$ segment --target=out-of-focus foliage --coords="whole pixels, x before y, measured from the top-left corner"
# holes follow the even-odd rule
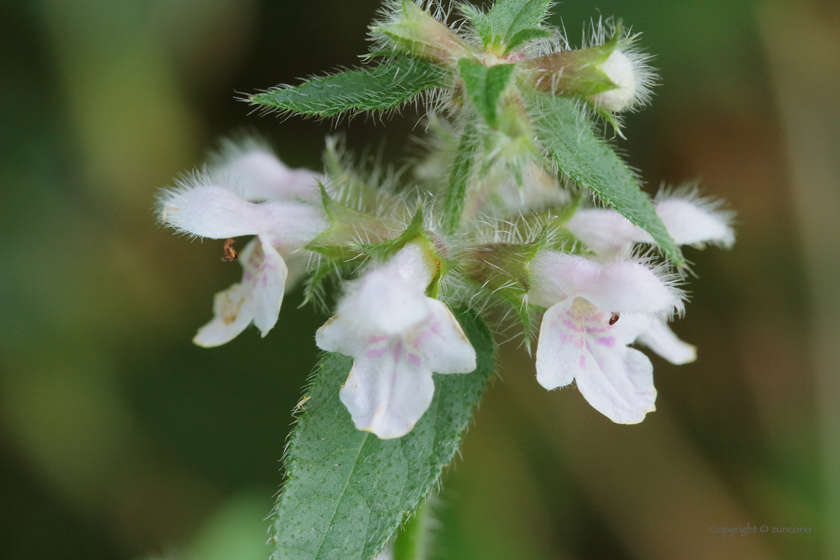
[[[199,559],[264,558],[268,514],[281,479],[279,464],[295,406],[316,357],[313,334],[324,318],[298,306],[301,293],[286,298],[278,327],[264,340],[253,330],[222,348],[204,351],[189,344],[195,329],[210,317],[212,294],[236,280],[238,267],[221,262],[221,243],[191,243],[157,227],[152,214],[155,190],[199,162],[217,137],[245,126],[266,133],[289,165],[316,167],[330,123],[260,117],[234,98],[336,66],[355,66],[378,1],[36,0],[0,4],[0,234],[3,240],[0,289],[0,558],[132,559],[176,551]],[[831,56],[840,42],[840,9],[821,0],[672,2],[569,0],[556,8],[574,45],[584,22],[601,14],[620,16],[637,31],[663,77],[652,106],[628,118],[618,145],[649,184],[702,177],[705,193],[727,198],[739,214],[739,240],[733,252],[685,250],[697,275],[690,314],[675,329],[701,349],[697,363],[679,368],[656,362],[659,410],[637,427],[612,425],[571,391],[547,393],[536,384],[532,363],[502,351],[501,380],[492,386],[435,507],[435,559],[697,559],[837,558],[839,547],[829,538],[838,507],[837,418],[840,403],[829,338],[840,285],[837,221],[836,156],[828,148],[837,137],[840,71]],[[408,135],[424,133],[409,117],[388,124],[357,120],[347,132],[347,143],[360,154],[367,146],[387,160],[405,155]],[[809,534],[722,537],[708,528],[747,525],[812,527]]]

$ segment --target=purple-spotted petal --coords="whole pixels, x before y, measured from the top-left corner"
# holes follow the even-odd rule
[[[348,378],[339,393],[340,399],[347,408],[357,429],[369,431],[384,439],[396,438],[407,434],[431,404],[434,392],[432,374],[417,354],[411,351],[400,337],[393,337],[369,346],[363,355],[357,356]]]
[[[632,424],[641,422],[647,413],[655,410],[656,391],[654,387],[652,374],[653,370],[650,360],[640,351],[623,346],[613,349],[591,348],[594,359],[591,363],[587,363],[587,368],[576,377],[578,388],[590,405],[616,423]]]
[[[249,244],[247,253],[243,250],[243,281],[252,291],[254,320],[255,325],[260,331],[264,338],[277,322],[283,298],[288,270],[280,254],[263,237],[257,237]]]
[[[573,299],[569,299],[553,306],[543,315],[540,331],[536,357],[537,380],[544,388],[551,390],[571,384],[580,370],[581,366],[585,367],[586,355],[584,345],[584,334],[574,322],[571,310]]]
[[[635,423],[641,421],[646,413],[653,410],[656,393],[653,386],[652,366],[644,354],[625,346],[647,328],[649,320],[642,314],[629,314],[610,324],[612,314],[599,309],[583,298],[571,298],[550,308],[543,317],[537,353],[537,379],[547,390],[565,386],[576,380],[582,394],[592,406],[617,423]]]
[[[426,298],[429,314],[428,318],[415,329],[407,339],[409,348],[416,349],[419,354],[423,356],[426,364],[433,371],[440,374],[459,373],[469,373],[477,369],[476,353],[454,316],[447,306],[438,300],[430,298]]]

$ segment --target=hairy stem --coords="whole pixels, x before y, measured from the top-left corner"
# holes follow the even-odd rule
[[[444,227],[447,233],[454,233],[460,225],[464,210],[467,187],[474,163],[474,155],[476,148],[476,132],[472,124],[467,124],[463,132],[449,180],[448,190],[444,208]]]
[[[425,560],[427,557],[427,538],[430,522],[430,507],[428,500],[420,505],[413,517],[410,518],[400,532],[394,544],[393,555],[394,560]]]

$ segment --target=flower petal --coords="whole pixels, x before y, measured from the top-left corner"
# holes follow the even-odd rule
[[[664,321],[657,319],[653,319],[649,328],[639,336],[638,342],[648,347],[663,358],[673,364],[680,365],[690,363],[696,360],[697,356],[697,348],[679,339],[676,335]]]
[[[274,247],[261,236],[251,241],[241,256],[244,270],[243,275],[243,282],[250,286],[252,291],[254,323],[261,332],[264,338],[277,322],[283,298],[288,270],[283,259]]]
[[[574,298],[570,298],[553,306],[547,310],[543,317],[540,329],[536,358],[537,381],[546,389],[551,390],[571,384],[580,370],[581,365],[585,365],[584,334],[571,319],[571,308]]]
[[[250,142],[245,146],[241,147],[231,144],[226,146],[220,163],[213,167],[212,173],[225,183],[231,186],[248,201],[262,201],[299,200],[316,203],[320,202],[320,193],[318,187],[319,176],[316,172],[305,169],[292,169],[283,164],[268,147],[256,142]]]
[[[213,308],[214,318],[208,323],[199,329],[193,341],[196,345],[208,348],[223,345],[236,337],[251,323],[253,316],[250,288],[238,283],[225,290],[215,294]]]
[[[647,413],[655,410],[656,389],[653,384],[653,368],[649,359],[642,352],[621,345],[611,349],[594,344],[586,346],[595,360],[587,364],[586,370],[576,375],[577,385],[581,393],[593,407],[616,423],[632,424],[641,422]]]
[[[605,256],[623,253],[630,249],[634,243],[643,242],[653,242],[652,237],[644,230],[636,226],[616,211],[609,209],[588,208],[578,210],[567,222],[566,227],[591,250],[598,255]]]
[[[327,221],[322,208],[296,202],[251,203],[227,188],[214,184],[198,184],[165,191],[160,201],[160,218],[162,222],[182,232],[203,237],[221,239],[247,235],[268,234],[274,246],[292,250],[301,248],[327,227]],[[207,179],[199,177],[196,181]]]
[[[396,438],[408,433],[430,405],[434,394],[434,385],[431,372],[416,353],[411,352],[400,337],[393,337],[369,348],[364,355],[357,357],[346,382],[339,393],[340,399],[348,409],[357,429],[369,431],[384,439]]]
[[[604,265],[579,256],[551,251],[541,251],[533,260],[530,265],[533,276],[531,294],[533,303],[548,307],[569,297],[579,296],[585,298],[598,308],[605,311],[659,313],[681,308],[680,292],[672,288],[653,271],[640,263],[629,261],[614,262]]]
[[[426,318],[430,312],[424,292],[432,277],[433,271],[421,248],[416,244],[408,244],[398,252],[381,268],[370,271],[352,285],[339,305],[339,315],[357,324],[360,329],[370,332],[378,332],[391,335],[405,332],[410,328]]]
[[[734,244],[735,238],[734,232],[730,224],[732,217],[729,212],[720,209],[717,201],[699,198],[696,194],[677,196],[666,194],[657,197],[656,212],[662,220],[668,232],[678,245],[690,245],[701,246],[707,243],[712,243],[728,248]],[[597,255],[606,256],[625,253],[636,243],[654,243],[653,238],[643,229],[633,224],[614,210],[589,208],[578,210],[567,223],[567,228]]]
[[[271,243],[277,249],[284,252],[297,251],[305,246],[327,228],[328,224],[326,215],[322,207],[298,202],[265,202],[267,203],[256,204],[248,203],[260,208],[264,216],[263,227],[259,230]]]
[[[657,203],[656,210],[675,242],[681,245],[702,245],[706,243],[712,243],[729,248],[734,244],[735,238],[734,231],[730,226],[731,216],[726,212],[716,208],[714,202],[693,197],[686,198],[677,198],[667,199]]]
[[[421,353],[427,365],[433,372],[441,374],[458,373],[470,373],[477,368],[476,353],[457,320],[447,306],[440,301],[432,298],[426,298],[428,307],[430,312],[428,318],[415,329],[407,339],[408,346],[417,350]]]
[[[257,234],[271,226],[271,216],[266,213],[264,206],[248,202],[230,190],[214,184],[200,184],[164,191],[160,203],[160,218],[162,222],[182,232],[203,237],[220,239]]]
[[[647,318],[643,315],[629,314],[610,325],[611,313],[601,311],[583,298],[569,299],[550,308],[543,318],[537,352],[537,379],[547,390],[565,386],[576,380],[580,391],[592,406],[616,422],[625,423],[641,422],[647,412],[653,410],[656,392],[653,386],[652,365],[644,354],[626,347],[626,343],[647,327]]]

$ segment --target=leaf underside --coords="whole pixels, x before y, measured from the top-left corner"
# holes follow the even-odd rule
[[[492,336],[483,321],[472,312],[455,312],[456,316],[477,353],[478,366],[475,372],[467,374],[434,375],[435,393],[431,406],[409,434],[398,439],[382,440],[370,433],[356,430],[338,394],[352,367],[352,358],[332,353],[323,356],[290,445],[287,461],[288,476],[281,499],[272,516],[271,538],[273,545],[272,560],[371,560],[385,545],[403,521],[435,487],[445,467],[452,461],[466,427],[494,369]]]
[[[444,74],[438,67],[428,62],[406,58],[383,64],[371,69],[359,69],[328,76],[311,79],[297,86],[280,88],[267,92],[251,96],[250,100],[253,104],[295,113],[323,117],[331,117],[347,111],[375,111],[395,108],[424,91],[444,86]]]
[[[596,135],[593,126],[573,100],[535,93],[534,104],[541,107],[536,112],[540,115],[535,122],[538,138],[548,150],[559,170],[580,185],[594,191],[602,201],[608,204],[634,224],[646,230],[653,238],[665,255],[677,266],[683,266],[685,262],[682,253],[665,228],[650,199],[641,189],[635,176],[613,149]]]

